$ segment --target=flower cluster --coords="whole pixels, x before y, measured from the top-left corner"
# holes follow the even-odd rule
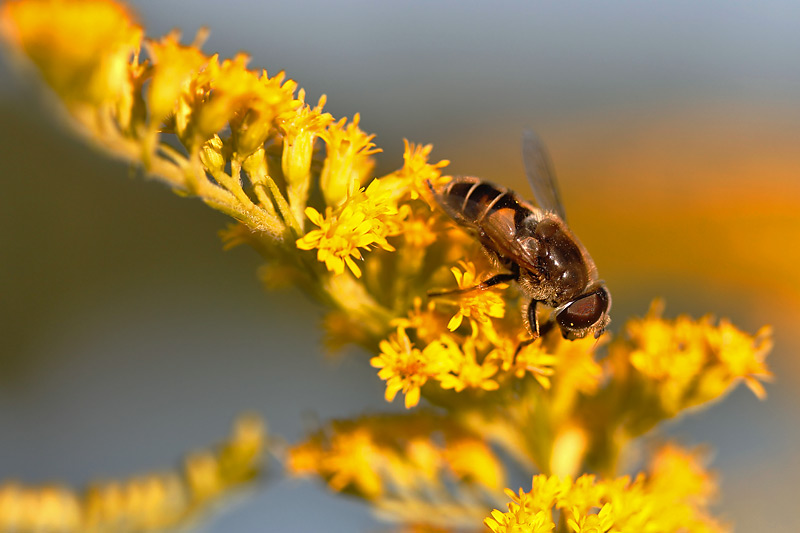
[[[338,208],[326,207],[325,218],[312,207],[308,207],[305,212],[308,219],[321,229],[310,231],[297,241],[297,247],[302,250],[317,249],[317,260],[324,263],[328,270],[336,274],[342,274],[346,265],[357,278],[363,274],[354,259],[363,260],[359,248],[368,249],[373,245],[387,251],[395,251],[394,247],[387,241],[387,237],[402,233],[402,222],[409,211],[407,204],[400,210],[390,196],[390,191],[385,189],[382,182],[374,179],[369,186],[349,195]]]
[[[721,532],[728,529],[708,514],[708,505],[715,492],[715,483],[703,470],[698,457],[669,444],[656,453],[649,475],[640,474],[633,479],[627,476],[611,480],[598,480],[594,475],[584,475],[574,480],[544,475],[534,476],[531,491],[506,492],[511,501],[508,505],[508,512],[495,511],[484,521],[493,533],[510,533],[514,532],[549,533],[559,531],[578,533],[599,533],[629,531],[657,531],[663,533],[690,531],[697,533]]]
[[[179,471],[144,475],[130,480],[99,482],[92,485],[82,494],[61,486],[26,487],[17,483],[6,483],[0,487],[0,531],[17,532],[91,533],[160,530],[182,524],[205,510],[235,489],[242,487],[259,475],[266,438],[262,421],[255,416],[245,416],[237,421],[230,439],[214,449],[194,453],[186,457],[183,468]]]
[[[361,130],[359,117],[336,119],[323,110],[327,98],[306,104],[305,92],[286,76],[248,69],[245,54],[227,60],[200,51],[200,40],[185,46],[177,34],[150,40],[125,9],[110,0],[14,0],[0,8],[0,29],[12,49],[34,64],[65,107],[74,126],[98,146],[137,165],[184,196],[193,196],[235,220],[222,234],[227,245],[249,244],[265,257],[261,276],[269,287],[293,283],[330,309],[323,322],[327,346],[335,350],[352,343],[364,348],[384,385],[387,402],[402,394],[407,411],[402,415],[365,417],[335,422],[291,447],[287,460],[289,472],[318,475],[333,489],[366,499],[385,515],[411,526],[447,527],[477,523],[495,505],[508,468],[537,472],[531,492],[514,495],[507,514],[496,511],[486,523],[496,531],[672,531],[678,517],[699,531],[718,529],[704,508],[713,483],[697,464],[675,451],[659,455],[649,476],[617,478],[617,469],[631,442],[664,420],[720,398],[742,381],[761,398],[770,373],[763,360],[771,347],[767,328],[750,336],[724,320],[664,319],[655,307],[645,318],[630,320],[618,338],[564,340],[555,327],[531,341],[526,328],[520,291],[511,284],[481,285],[499,271],[476,240],[440,210],[433,194],[452,178],[442,173],[448,161],[431,161],[432,147],[405,142],[402,168],[382,176],[375,175],[375,137]],[[239,478],[224,455],[193,459],[182,483],[165,480],[103,490],[92,496],[92,509],[107,509],[115,501],[185,501],[173,496],[179,486],[196,501],[212,497]],[[58,507],[64,493],[55,490],[36,493],[47,509]],[[74,500],[63,508],[85,521],[83,505]],[[153,506],[126,510],[147,521]],[[540,324],[551,323],[548,309],[541,309]],[[422,403],[435,411],[411,410]]]
[[[506,481],[501,462],[479,434],[469,431],[445,417],[428,412],[418,411],[412,415],[394,416],[369,416],[351,420],[337,420],[310,435],[308,439],[290,448],[287,463],[289,472],[296,476],[319,475],[334,490],[364,498],[386,515],[402,516],[405,522],[443,525],[457,521],[465,525],[475,524],[486,510],[477,499],[455,502],[453,508],[431,506],[426,500],[449,502],[447,483],[457,483],[474,491],[476,497],[481,493],[501,491]],[[431,512],[442,514],[434,518]]]
[[[769,327],[764,327],[754,335],[745,334],[723,318],[716,326],[710,316],[695,321],[684,314],[671,321],[661,318],[662,305],[656,301],[645,318],[630,320],[626,326],[627,337],[611,345],[609,352],[609,368],[614,380],[612,387],[616,395],[627,394],[620,398],[619,410],[625,413],[627,431],[633,434],[641,434],[663,419],[675,416],[685,410],[720,398],[739,382],[744,382],[760,399],[766,396],[761,380],[769,380],[773,376],[763,361],[772,346]]]

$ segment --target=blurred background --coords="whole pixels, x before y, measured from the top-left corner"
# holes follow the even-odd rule
[[[768,361],[777,377],[763,403],[742,386],[721,403],[668,425],[662,433],[686,444],[706,443],[714,450],[712,466],[720,475],[719,515],[736,523],[738,531],[793,532],[796,480],[800,475],[798,405],[800,385],[800,162],[800,4],[788,0],[756,3],[723,1],[697,2],[382,2],[152,0],[131,2],[151,38],[180,27],[188,42],[201,25],[212,31],[204,49],[228,57],[243,49],[252,54],[251,66],[286,71],[315,101],[324,91],[335,118],[361,113],[363,130],[377,134],[379,175],[401,166],[402,139],[434,144],[433,159],[451,159],[450,173],[477,175],[526,192],[519,149],[522,128],[533,127],[550,147],[572,227],[592,254],[614,297],[614,333],[633,314],[641,315],[655,296],[667,299],[667,315],[715,313],[752,333],[765,323],[775,327],[775,348]],[[383,402],[383,386],[361,352],[333,362],[323,358],[319,325],[323,311],[297,292],[266,293],[256,279],[257,255],[245,247],[223,253],[216,233],[228,220],[199,203],[178,198],[161,185],[134,178],[126,165],[93,152],[52,117],[54,108],[36,80],[21,78],[3,57],[0,67],[0,158],[3,178],[0,202],[0,476],[33,484],[59,480],[78,487],[95,478],[118,478],[172,466],[187,451],[224,437],[235,414],[251,409],[266,417],[272,430],[294,442],[314,420],[398,407]],[[207,532],[292,531],[364,531],[383,528],[361,504],[336,497],[314,483],[275,478],[255,494],[212,515],[198,530]]]

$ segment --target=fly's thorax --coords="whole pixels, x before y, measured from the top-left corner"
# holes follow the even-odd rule
[[[557,215],[548,213],[534,225],[520,229],[520,231],[530,231],[530,246],[536,245],[537,268],[543,279],[541,284],[547,286],[553,304],[558,305],[581,295],[593,280],[594,269],[587,253],[582,245],[561,219]],[[519,234],[518,238],[526,237]]]

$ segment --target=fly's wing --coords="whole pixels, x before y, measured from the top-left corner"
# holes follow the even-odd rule
[[[535,199],[540,208],[557,214],[562,220],[566,221],[566,215],[561,200],[556,180],[548,154],[542,141],[533,131],[528,129],[524,131],[522,144],[523,158],[526,175],[534,194]]]
[[[537,255],[539,250],[535,241],[529,238],[520,238],[512,218],[504,214],[498,214],[482,224],[483,234],[481,240],[485,247],[496,254],[501,263],[512,261],[523,270],[541,277],[545,276],[538,265]]]
[[[509,196],[513,201],[513,208],[503,208],[491,211],[481,222],[481,240],[486,247],[497,253],[500,258],[512,261],[526,271],[540,273],[538,263],[539,248],[537,240],[532,238],[528,230],[542,217],[547,215],[515,195],[509,191]]]

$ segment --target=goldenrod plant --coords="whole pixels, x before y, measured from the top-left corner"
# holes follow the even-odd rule
[[[272,449],[282,457],[287,475],[319,477],[333,491],[361,499],[382,517],[410,530],[490,530],[494,532],[632,532],[727,531],[730,526],[710,514],[716,485],[700,453],[667,442],[646,461],[642,472],[620,472],[637,443],[662,422],[720,399],[742,381],[761,399],[770,373],[764,361],[771,344],[768,327],[749,335],[722,319],[663,318],[659,302],[647,313],[596,339],[565,340],[554,327],[532,343],[522,318],[520,292],[512,283],[470,290],[497,272],[477,241],[438,209],[431,191],[452,179],[443,173],[449,162],[431,160],[432,147],[406,142],[402,169],[376,177],[374,136],[361,130],[358,117],[337,119],[324,111],[325,98],[307,104],[304,91],[284,75],[249,70],[245,54],[227,60],[201,51],[202,35],[186,45],[175,32],[158,39],[147,38],[127,8],[110,0],[20,0],[4,3],[0,16],[5,43],[24,64],[32,64],[61,103],[73,128],[96,146],[135,165],[182,196],[195,197],[234,219],[222,233],[226,246],[249,244],[265,258],[261,276],[269,287],[293,283],[329,309],[323,324],[329,349],[358,344],[384,383],[386,402],[401,396],[407,410],[399,414],[367,413],[357,418],[330,421],[296,444]],[[184,473],[90,490],[80,497],[73,489],[6,487],[0,491],[0,528],[6,531],[147,531],[175,525],[207,502],[257,473],[251,464],[266,441],[251,418],[223,453],[191,459]],[[533,480],[515,492],[507,488],[509,469],[523,469]]]
[[[240,417],[235,424],[231,437],[215,448],[197,451],[187,454],[180,468],[142,475],[122,481],[97,481],[81,492],[60,485],[28,486],[18,482],[7,481],[0,485],[0,532],[67,532],[98,533],[126,531],[154,531],[175,527],[200,518],[209,507],[234,491],[242,489],[262,474],[263,449],[267,441],[264,424],[257,415],[247,414]]]

